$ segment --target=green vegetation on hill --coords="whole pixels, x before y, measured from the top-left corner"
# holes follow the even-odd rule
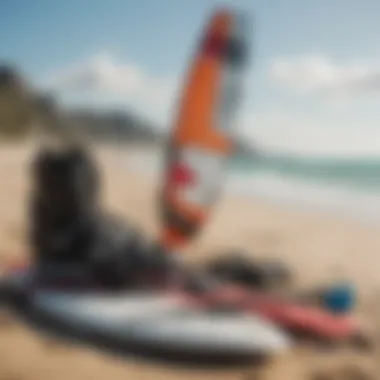
[[[15,67],[9,65],[0,66],[0,132],[2,136],[14,136],[25,135],[30,129],[32,124],[34,107],[33,106],[33,98],[30,93],[26,83]]]
[[[140,142],[156,142],[162,137],[150,123],[141,119],[132,113],[124,110],[97,110],[89,108],[83,108],[79,109],[71,110],[65,112],[65,125],[69,126],[83,135],[87,135],[91,138],[105,141]]]

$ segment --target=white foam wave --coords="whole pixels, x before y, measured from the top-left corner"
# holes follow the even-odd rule
[[[264,172],[248,176],[231,173],[227,182],[228,192],[249,197],[261,198],[280,203],[309,208],[321,211],[337,213],[365,221],[375,222],[380,222],[380,194],[366,192],[348,188],[336,186],[329,186],[315,182],[311,182],[304,180],[296,180],[292,178],[282,176],[274,173]]]

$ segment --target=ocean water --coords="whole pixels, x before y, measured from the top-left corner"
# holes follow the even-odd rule
[[[231,162],[227,186],[230,191],[246,196],[261,197],[275,202],[286,203],[333,213],[340,214],[371,222],[380,222],[380,159],[368,158],[333,158],[285,157],[263,156],[250,159],[237,159]]]
[[[264,155],[259,157],[245,158],[236,158],[231,161],[227,170],[226,183],[226,192],[249,198],[260,198],[273,202],[292,205],[351,217],[364,221],[380,223],[380,158],[363,158],[357,157],[331,158],[298,157],[284,156]],[[162,152],[142,152],[130,156],[124,161],[129,167],[154,176],[158,179],[162,169]]]

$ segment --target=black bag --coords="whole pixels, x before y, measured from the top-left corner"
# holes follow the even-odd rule
[[[44,149],[39,152],[33,163],[32,170],[33,193],[31,203],[30,213],[31,239],[33,255],[36,260],[69,261],[82,261],[87,255],[90,240],[93,239],[95,219],[98,212],[98,203],[99,183],[97,170],[89,155],[82,149],[74,147],[59,151],[48,149]]]

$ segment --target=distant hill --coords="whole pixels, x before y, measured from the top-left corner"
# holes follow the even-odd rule
[[[129,112],[116,110],[99,111],[95,109],[63,109],[58,103],[53,94],[47,93],[40,93],[34,90],[29,83],[25,80],[17,67],[11,64],[0,65],[0,137],[16,137],[25,136],[36,130],[53,133],[59,132],[84,134],[91,138],[107,140],[120,140],[152,142],[157,140],[160,136],[150,124]]]
[[[15,66],[9,64],[7,65],[0,66],[0,131],[2,135],[9,136],[22,135],[26,133],[30,127],[32,123],[34,109],[33,104],[33,98],[31,94],[27,83]]]
[[[65,124],[85,135],[94,139],[100,139],[109,141],[142,142],[153,143],[159,141],[162,137],[153,125],[130,112],[122,110],[99,110],[87,108],[68,110],[65,114]]]
[[[15,65],[9,64],[0,65],[0,137],[22,137],[26,136],[35,130],[35,128],[50,130],[54,128],[59,118],[59,107],[52,95],[48,94],[40,94],[36,92],[23,76]]]
[[[75,110],[69,110],[66,114],[67,119],[66,124],[72,127],[90,137],[105,140],[114,141],[148,142],[153,143],[161,141],[167,137],[164,132],[159,132],[159,129],[154,127],[154,124],[142,119],[130,112],[119,110],[110,110],[102,111],[91,109],[79,109]],[[247,143],[241,139],[237,139],[235,146],[235,153],[241,157],[250,157],[259,153],[258,149]]]
[[[9,136],[25,136],[36,130],[52,133],[70,133],[83,135],[90,138],[105,141],[121,141],[151,143],[159,142],[166,137],[154,124],[143,119],[132,112],[125,110],[115,109],[101,110],[90,108],[62,109],[52,93],[40,93],[34,90],[29,83],[25,80],[16,66],[10,64],[0,65],[0,137]],[[243,156],[250,156],[256,153],[256,150],[242,140],[237,140],[236,145],[236,154]]]

